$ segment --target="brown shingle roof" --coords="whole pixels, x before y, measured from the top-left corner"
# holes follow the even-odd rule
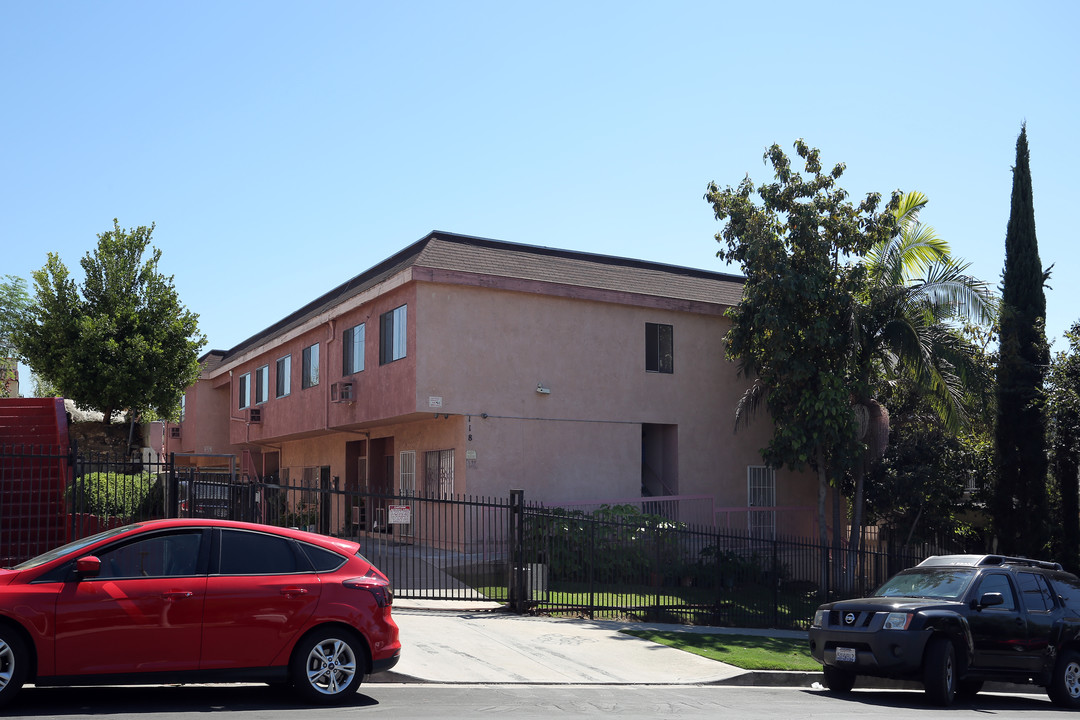
[[[436,231],[379,264],[319,297],[283,319],[225,352],[211,350],[204,359],[214,361],[208,355],[220,353],[222,364],[233,356],[255,347],[304,323],[314,317],[410,267],[493,276],[721,305],[735,305],[741,297],[743,277],[624,258],[511,243]]]

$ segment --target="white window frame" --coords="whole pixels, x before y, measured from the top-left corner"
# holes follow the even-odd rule
[[[365,367],[365,345],[366,323],[362,323],[347,329],[343,335],[343,352],[342,375],[347,376],[364,371]]]
[[[315,343],[304,348],[302,354],[302,389],[314,387],[319,385],[319,343]]]
[[[291,394],[291,353],[280,358],[275,362],[276,376],[275,392],[277,398],[285,397]]]
[[[264,365],[256,369],[255,374],[255,404],[257,405],[266,403],[269,398],[269,365]]]
[[[238,388],[239,402],[239,409],[243,410],[250,407],[251,393],[251,373],[245,373],[240,375]]]
[[[407,354],[407,305],[402,305],[380,316],[380,364],[387,364],[405,358]]]

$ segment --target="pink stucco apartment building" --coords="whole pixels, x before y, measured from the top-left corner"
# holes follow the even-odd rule
[[[527,500],[569,506],[675,497],[694,521],[746,527],[747,523],[782,523],[786,533],[811,534],[817,485],[810,476],[763,468],[759,452],[772,430],[764,412],[750,427],[734,432],[734,410],[746,384],[725,356],[723,338],[731,323],[723,313],[740,299],[743,281],[737,276],[614,257],[522,245],[441,232],[434,232],[227,351],[212,350],[204,356],[201,378],[185,392],[183,421],[168,429],[169,447],[186,463],[214,464],[233,454],[251,476],[334,479],[339,488],[390,492],[498,496],[523,488]]]

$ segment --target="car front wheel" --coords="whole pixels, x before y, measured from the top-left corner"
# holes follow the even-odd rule
[[[18,692],[26,679],[27,673],[28,655],[21,637],[10,628],[0,625],[0,707],[10,701]]]
[[[295,691],[306,700],[314,703],[327,704],[344,701],[358,689],[366,672],[366,656],[362,643],[354,633],[341,628],[330,628],[316,631],[304,638],[297,646],[290,665],[290,677]]]
[[[949,640],[943,637],[939,637],[931,640],[924,657],[923,680],[926,693],[933,704],[944,706],[950,705],[953,701],[956,693],[957,673],[955,648]]]
[[[824,666],[823,670],[825,685],[831,692],[842,694],[850,692],[854,686],[855,682],[855,674],[851,671],[831,666]]]
[[[1060,706],[1073,709],[1080,708],[1080,654],[1074,651],[1066,651],[1061,654],[1055,667],[1053,676],[1048,689],[1048,695],[1053,702]]]

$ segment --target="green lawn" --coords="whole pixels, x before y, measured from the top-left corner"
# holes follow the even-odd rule
[[[642,630],[623,630],[627,634],[659,643],[748,670],[776,670],[821,671],[821,665],[811,657],[806,640],[727,634],[708,634],[688,632],[657,632]]]

